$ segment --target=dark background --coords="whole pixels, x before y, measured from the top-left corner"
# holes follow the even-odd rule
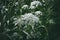
[[[60,0],[55,0],[53,8],[55,13],[54,16],[55,14],[54,19],[56,23],[54,26],[53,25],[49,31],[49,37],[50,39],[48,40],[60,40]]]

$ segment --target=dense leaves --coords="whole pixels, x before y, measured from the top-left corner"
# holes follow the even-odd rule
[[[53,0],[36,0],[38,1],[34,0],[0,0],[0,40],[49,40],[49,31],[51,27],[55,24],[54,16],[53,7]]]

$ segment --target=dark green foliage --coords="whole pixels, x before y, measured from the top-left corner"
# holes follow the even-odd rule
[[[45,2],[43,2],[42,0],[38,0],[41,1],[42,4],[42,6],[38,6],[36,9],[32,10],[31,9],[27,9],[25,10],[21,8],[23,5],[27,4],[28,6],[30,6],[30,4],[33,0],[0,0],[0,40],[49,40],[49,37],[50,37],[50,33],[49,33],[51,29],[50,28],[52,28],[52,27],[54,24],[51,24],[49,22],[50,19],[54,19],[55,16],[54,16],[55,15],[53,11],[55,11],[58,12],[59,10],[56,11],[55,8],[58,8],[56,7],[54,8],[54,10],[53,10],[53,1],[52,0],[45,0]],[[35,29],[32,29],[31,25],[27,25],[28,26],[28,28],[24,28],[25,25],[21,25],[22,27],[21,27],[17,25],[16,27],[13,23],[14,22],[14,18],[20,18],[21,15],[24,15],[25,13],[29,13],[33,11],[33,14],[35,11],[42,11],[43,14],[44,15],[38,18],[42,21],[42,23],[37,23],[36,25],[34,25],[35,26]],[[59,23],[59,20],[58,20],[58,23]],[[31,32],[33,33],[31,34]],[[45,7],[44,4],[45,4]],[[28,38],[27,38],[28,35]],[[60,16],[58,15],[58,16]],[[39,24],[37,25],[37,24]],[[57,4],[56,5],[57,5]],[[56,19],[57,20],[57,19]],[[56,22],[57,23],[57,22]],[[57,25],[57,24],[56,24]],[[40,35],[41,34],[41,35]]]
[[[49,36],[50,40],[60,40],[60,0],[54,0],[54,7],[53,5],[54,12],[54,16],[53,16],[56,23],[55,25],[50,28],[49,32],[50,36],[49,34],[50,38]]]

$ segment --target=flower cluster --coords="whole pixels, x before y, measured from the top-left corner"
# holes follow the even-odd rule
[[[36,16],[40,15],[38,16],[42,15],[41,16],[44,14],[40,11],[36,11],[35,14]]]
[[[30,8],[30,9],[34,9],[39,6],[42,6],[42,3],[39,1],[33,1],[32,3],[31,1]]]
[[[16,21],[15,18],[14,18],[15,21],[13,22],[15,24],[15,27],[17,24],[18,26],[25,25],[27,26],[27,25],[30,25],[31,27],[34,27],[34,25],[38,24],[39,22],[41,22],[39,17],[43,15],[43,13],[40,10],[37,10],[37,11],[31,11],[37,7],[39,6],[42,6],[42,3],[40,1],[34,1],[30,3],[30,6],[26,4],[26,5],[23,5],[20,10],[22,11],[22,15],[20,15],[20,17]],[[26,10],[29,10],[30,12],[26,12]],[[23,13],[25,13],[23,14]],[[23,10],[22,10],[23,9]],[[31,9],[32,9],[32,10]]]
[[[20,25],[25,25],[23,24],[28,25],[34,26],[36,22],[37,24],[39,22],[39,18],[31,13],[27,13],[29,14],[20,15],[22,16],[14,22],[16,26],[17,24]]]
[[[47,33],[46,29],[47,31],[45,24],[46,22],[47,26],[49,22],[49,24],[53,24],[55,22],[51,19],[50,21],[48,17],[47,19],[47,14],[48,16],[47,12],[45,15],[44,12],[43,13],[42,10],[39,9],[41,8],[39,7],[43,7],[41,9],[44,7],[41,6],[43,6],[41,2],[39,1],[34,1],[32,2],[28,5],[29,4],[26,4],[22,6],[21,7],[20,12],[21,10],[21,14],[18,18],[14,18],[15,21],[13,22],[15,25],[16,27],[18,25],[21,30],[22,28],[22,31],[28,36],[26,36],[28,40],[30,37],[33,38],[31,37],[36,38],[34,37],[40,38],[41,36],[41,32],[38,30],[45,30]],[[45,2],[44,0],[42,1]],[[44,29],[39,29],[42,28]],[[44,11],[46,10],[43,10]],[[37,30],[37,31],[36,32],[36,30]]]
[[[28,9],[28,5],[24,5],[23,4],[22,9]]]

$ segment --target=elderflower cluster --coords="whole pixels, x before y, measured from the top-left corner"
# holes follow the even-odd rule
[[[54,20],[52,19],[50,19],[49,22],[50,24],[54,24]]]
[[[39,1],[33,1],[32,3],[31,1],[30,8],[31,9],[35,9],[37,7],[42,5],[43,4]]]
[[[34,26],[36,22],[37,24],[39,22],[39,18],[32,14],[33,13],[29,13],[27,14],[21,15],[21,17],[14,22],[16,26],[17,24],[20,25],[25,25],[23,24],[28,25]]]
[[[40,15],[39,16],[44,14],[40,11],[36,11],[35,14],[36,16]]]
[[[28,5],[24,5],[23,4],[22,9],[28,9]]]

